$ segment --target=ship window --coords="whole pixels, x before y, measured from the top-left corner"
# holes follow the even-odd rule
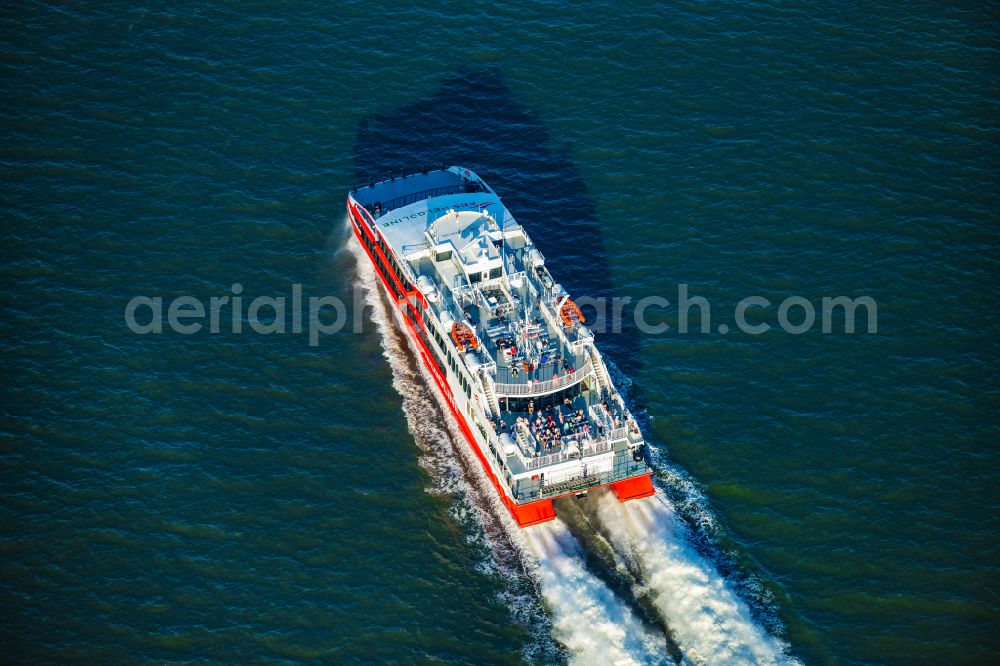
[[[482,275],[479,271],[475,273],[469,273],[469,283],[474,284],[480,282],[482,278]]]
[[[446,261],[452,258],[452,250],[446,250],[446,251],[440,252],[436,254],[436,261]]]
[[[491,279],[500,278],[502,273],[502,268],[500,267],[496,267],[498,268],[491,269],[490,274],[489,274]]]

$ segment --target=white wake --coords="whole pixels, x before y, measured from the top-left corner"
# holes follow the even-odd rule
[[[688,542],[678,516],[661,492],[648,499],[620,503],[610,492],[599,499],[598,516],[601,524],[610,536],[616,550],[632,558],[641,570],[644,583],[685,656],[695,664],[796,664],[785,653],[786,646],[768,633],[754,621],[747,606],[730,588],[711,563],[695,551]]]
[[[449,410],[429,384],[433,379],[416,359],[416,349],[407,354],[408,337],[399,330],[403,325],[376,283],[377,275],[359,246],[353,240],[347,244],[356,261],[358,278],[365,291],[365,305],[371,307],[371,317],[380,333],[382,347],[393,374],[393,386],[401,395],[408,426],[422,452],[419,460],[435,482],[430,491],[464,495],[470,502],[457,501],[451,512],[461,522],[472,513],[478,533],[472,537],[484,541],[493,560],[483,567],[501,575],[512,592],[507,597],[514,619],[533,628],[537,633],[552,634],[567,648],[570,664],[609,666],[666,663],[664,638],[645,630],[628,607],[598,578],[585,569],[581,556],[581,547],[559,520],[524,530],[518,527],[495,494],[495,490],[451,418],[440,418]],[[551,622],[535,613],[539,601],[519,592],[511,577],[523,577],[525,571],[533,577],[551,617]],[[552,653],[543,634],[527,650],[529,659]],[[471,475],[475,484],[465,481]],[[461,455],[466,465],[458,463]]]
[[[369,259],[353,239],[344,244],[355,259],[358,281],[380,335],[383,351],[392,371],[394,388],[401,394],[408,428],[421,449],[420,462],[434,479],[430,491],[457,496],[451,514],[460,523],[470,525],[470,540],[480,542],[489,553],[481,568],[501,576],[514,620],[533,629],[536,643],[527,646],[525,656],[530,661],[560,656],[552,636],[565,646],[570,664],[609,666],[670,663],[664,634],[644,625],[628,605],[585,566],[581,545],[560,520],[524,529],[518,527],[500,501],[479,463],[450,417],[448,407],[431,387],[432,380],[404,332],[400,316],[386,299]],[[713,566],[688,546],[675,513],[663,496],[621,504],[608,492],[599,505],[599,517],[610,533],[618,555],[636,559],[655,602],[685,656],[685,664],[788,664],[782,644],[753,622],[746,606],[726,585]],[[525,571],[531,580],[525,591]],[[539,592],[548,616],[539,605]],[[349,220],[344,221],[349,236]]]
[[[571,663],[607,666],[672,663],[666,652],[665,635],[648,630],[604,582],[584,569],[580,544],[568,531],[564,524],[558,520],[525,529],[522,536],[537,565],[543,596],[552,613],[552,621],[556,636],[571,651]]]

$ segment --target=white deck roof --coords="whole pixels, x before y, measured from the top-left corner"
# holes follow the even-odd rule
[[[467,194],[458,194],[438,197],[418,202],[393,210],[379,218],[376,223],[388,242],[399,252],[405,254],[408,246],[420,244],[425,242],[424,232],[429,224],[452,209],[456,211],[479,211],[488,210],[495,219],[504,220],[504,208],[495,195],[483,192]]]

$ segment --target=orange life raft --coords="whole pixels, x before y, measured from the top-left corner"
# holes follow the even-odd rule
[[[579,307],[570,299],[566,299],[560,310],[560,316],[565,326],[570,327],[577,323],[585,323],[585,319]]]
[[[464,352],[468,349],[477,349],[479,345],[478,341],[468,326],[460,322],[455,322],[452,327],[451,336],[457,347],[460,352]]]

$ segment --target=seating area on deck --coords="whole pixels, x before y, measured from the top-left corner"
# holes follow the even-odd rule
[[[490,328],[487,332],[494,347],[497,351],[496,359],[498,369],[497,382],[505,384],[521,383],[530,380],[534,382],[546,381],[575,372],[577,368],[578,359],[561,348],[559,339],[550,336],[544,323],[536,319],[532,321],[511,323]]]
[[[503,294],[486,294],[496,302],[496,307],[483,313],[489,315],[483,326],[492,348],[496,350],[497,374],[496,382],[503,384],[514,384],[529,381],[538,382],[545,381],[574,372],[584,364],[584,359],[576,357],[564,348],[559,334],[551,329],[528,294],[525,294],[527,312],[523,310],[522,299],[515,294],[515,301],[505,307]]]
[[[554,457],[558,454],[596,453],[600,444],[610,438],[613,434],[620,438],[625,436],[626,414],[619,405],[600,396],[590,389],[579,391],[566,391],[559,394],[531,399],[519,399],[501,400],[501,413],[494,425],[498,435],[509,434],[529,462]]]

